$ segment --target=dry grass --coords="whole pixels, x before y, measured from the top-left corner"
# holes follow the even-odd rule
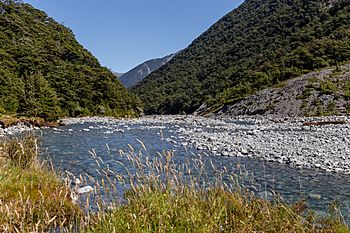
[[[15,124],[18,123],[18,118],[16,116],[10,115],[0,115],[0,126],[2,126],[6,128]]]
[[[233,174],[229,174],[225,168],[221,169],[216,168],[211,162],[204,162],[200,159],[195,159],[179,164],[174,162],[172,153],[159,154],[153,157],[149,157],[136,152],[132,149],[127,153],[119,153],[123,157],[124,165],[117,157],[115,162],[125,170],[127,175],[121,175],[114,172],[92,150],[92,155],[96,161],[96,168],[102,179],[96,180],[88,176],[79,180],[94,182],[95,191],[93,196],[87,197],[85,205],[80,207],[71,200],[72,189],[54,172],[49,170],[36,160],[37,152],[36,138],[28,137],[21,140],[2,143],[0,175],[0,232],[132,232],[201,232],[206,233],[219,232],[350,232],[348,228],[341,222],[340,216],[332,215],[326,218],[317,217],[304,211],[304,203],[298,203],[292,206],[285,204],[277,195],[273,201],[269,201],[256,197],[253,193],[239,185],[239,177]],[[118,186],[122,185],[126,191],[124,197],[117,196]],[[108,202],[103,201],[107,196],[112,199]],[[17,161],[26,158],[21,162]]]
[[[70,197],[71,192],[69,188],[55,172],[48,170],[44,163],[40,163],[37,159],[38,150],[35,137],[29,135],[23,138],[9,141],[3,141],[0,147],[2,148],[0,152],[1,157],[0,178],[0,232],[41,232],[59,227],[74,227],[82,216],[80,208],[73,203]]]
[[[125,169],[132,170],[127,176],[117,178],[123,183],[131,187],[125,196],[127,203],[116,206],[111,210],[90,216],[89,227],[83,229],[89,232],[201,232],[205,233],[216,232],[328,232],[350,232],[348,228],[341,223],[340,216],[333,215],[327,218],[321,218],[305,212],[303,203],[297,203],[292,206],[286,204],[276,196],[272,202],[257,197],[251,192],[239,186],[239,177],[233,174],[228,174],[225,168],[218,170],[211,162],[205,163],[200,159],[180,164],[175,163],[170,152],[153,158],[145,157],[132,151],[124,155],[129,162]],[[105,180],[113,181],[113,174],[102,168],[101,160],[97,160],[105,176]],[[105,182],[105,186],[109,189],[111,185]],[[215,171],[214,175],[206,172]]]

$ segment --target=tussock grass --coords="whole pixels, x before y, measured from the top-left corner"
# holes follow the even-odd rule
[[[69,188],[54,171],[49,171],[45,163],[40,163],[37,158],[38,153],[37,140],[34,136],[29,135],[19,139],[15,139],[2,141],[0,153],[1,158],[0,173],[0,232],[42,232],[59,227],[68,229],[75,226],[82,216],[80,208],[73,203],[70,196],[71,193]]]
[[[80,177],[77,179],[93,182],[95,190],[92,196],[87,196],[85,206],[80,206],[72,201],[72,190],[69,184],[70,180],[65,184],[57,173],[48,169],[43,163],[39,163],[36,157],[38,152],[36,139],[30,136],[20,140],[1,142],[1,153],[2,157],[0,171],[0,232],[141,232],[201,232],[205,233],[218,232],[320,232],[350,232],[348,228],[341,222],[341,216],[335,214],[322,218],[307,212],[303,202],[292,205],[286,205],[277,195],[272,201],[261,199],[248,189],[244,188],[240,185],[240,177],[234,174],[229,174],[225,168],[219,169],[211,162],[200,159],[190,159],[182,163],[175,162],[173,154],[169,152],[152,156],[135,152],[131,145],[128,153],[121,152],[120,156],[124,159],[116,158],[115,162],[127,172],[122,175],[112,171],[94,151],[90,152],[96,161],[97,172],[100,176],[100,180]],[[126,189],[124,197],[118,196],[118,186]],[[143,150],[147,151],[146,147],[142,144]]]
[[[130,189],[125,195],[127,203],[116,206],[108,211],[91,216],[89,226],[85,230],[89,232],[201,232],[205,233],[216,232],[328,232],[350,232],[348,228],[343,224],[340,217],[335,214],[326,218],[317,217],[305,211],[305,206],[303,202],[292,205],[287,205],[277,195],[273,201],[265,200],[255,196],[253,192],[243,188],[239,184],[239,177],[233,174],[228,174],[226,169],[219,170],[210,162],[205,163],[202,159],[188,161],[181,164],[175,164],[171,153],[166,153],[154,158],[145,157],[132,151],[125,155],[129,162],[129,166],[133,165],[133,172],[123,178],[123,183],[129,185]]]

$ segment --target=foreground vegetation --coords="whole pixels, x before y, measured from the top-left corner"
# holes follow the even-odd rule
[[[0,0],[0,109],[0,113],[17,113],[28,116],[40,117],[50,121],[63,116],[96,115],[124,116],[129,115],[133,116],[138,114],[140,105],[138,99],[128,93],[115,77],[111,71],[101,65],[93,55],[77,42],[73,33],[70,29],[61,24],[56,22],[45,13],[19,0]]]
[[[71,189],[57,174],[38,162],[37,157],[38,150],[35,137],[30,136],[21,140],[5,141],[1,143],[0,196],[0,232],[40,232],[53,230],[65,232],[242,232],[350,232],[348,228],[341,222],[341,217],[335,214],[324,218],[318,217],[306,211],[302,202],[291,206],[284,204],[282,200],[277,197],[270,202],[257,197],[251,192],[240,187],[235,176],[230,176],[225,182],[225,169],[220,171],[212,165],[210,169],[215,170],[214,176],[207,174],[207,165],[200,160],[196,160],[180,165],[174,163],[171,152],[151,158],[147,158],[132,151],[123,155],[127,164],[119,164],[128,171],[135,171],[124,177],[111,171],[93,152],[102,176],[100,181],[95,183],[95,195],[103,190],[105,195],[113,196],[119,182],[124,187],[130,187],[124,196],[125,200],[120,203],[113,201],[105,204],[98,196],[96,203],[91,201],[90,205],[97,205],[99,210],[86,212],[85,207],[75,204],[71,197]]]
[[[350,22],[350,7],[349,0],[328,1],[324,0],[312,0],[308,1],[300,0],[291,1],[273,0],[250,0],[244,2],[240,7],[226,15],[194,41],[190,46],[179,53],[170,62],[151,74],[142,82],[137,85],[133,90],[144,101],[146,113],[171,114],[190,113],[197,109],[202,103],[206,103],[214,111],[221,109],[224,105],[235,103],[245,97],[253,94],[266,87],[271,87],[291,78],[301,76],[299,75],[327,67],[338,67],[343,62],[350,61],[350,42],[349,38]]]
[[[81,209],[72,202],[69,187],[64,184],[60,178],[55,172],[48,170],[46,164],[40,163],[37,158],[38,153],[37,140],[31,135],[20,140],[2,141],[0,145],[1,166],[0,167],[0,232],[41,232],[58,227],[67,227],[73,223],[78,222],[82,215]]]

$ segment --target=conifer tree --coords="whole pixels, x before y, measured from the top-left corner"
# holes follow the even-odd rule
[[[40,71],[35,73],[27,74],[24,78],[24,89],[20,103],[20,111],[29,116],[33,116],[40,117],[44,118],[48,120],[53,120],[57,119],[60,115],[61,110],[58,104],[58,98],[53,88],[51,88],[47,80],[43,76]]]

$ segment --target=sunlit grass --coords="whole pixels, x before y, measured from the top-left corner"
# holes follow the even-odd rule
[[[240,177],[234,174],[229,174],[225,168],[218,169],[210,162],[205,162],[201,159],[189,160],[185,163],[177,164],[173,159],[173,153],[166,153],[150,158],[132,150],[130,152],[122,155],[127,159],[128,167],[133,167],[134,173],[130,173],[122,179],[124,184],[129,184],[130,188],[125,195],[126,202],[106,211],[91,216],[89,226],[85,230],[92,232],[230,232],[350,232],[348,228],[342,223],[340,216],[335,214],[326,218],[317,217],[305,210],[305,205],[302,201],[293,205],[288,205],[276,195],[272,201],[261,199],[248,189],[242,188],[239,182]],[[102,173],[107,177],[109,173],[106,171]],[[99,166],[103,171],[103,166],[99,161]],[[107,180],[113,180],[110,176]]]
[[[74,223],[78,221],[82,216],[80,208],[73,203],[70,197],[71,193],[69,188],[55,172],[48,170],[46,164],[40,163],[37,159],[38,150],[36,140],[33,136],[28,136],[18,140],[5,141],[1,143],[1,150],[0,154],[1,158],[0,177],[0,232],[42,232],[50,228],[74,226]]]
[[[327,217],[318,217],[306,211],[304,203],[300,202],[293,205],[288,205],[276,195],[271,201],[257,197],[249,188],[244,188],[240,183],[240,177],[230,173],[224,168],[218,169],[209,160],[189,159],[181,163],[175,163],[173,153],[167,152],[155,155],[144,155],[130,147],[130,151],[126,153],[121,151],[115,158],[115,163],[126,171],[122,174],[115,173],[94,151],[90,152],[96,161],[96,171],[100,176],[99,180],[89,176],[71,177],[94,186],[94,192],[89,195],[81,196],[77,205],[73,199],[74,189],[71,185],[71,180],[62,181],[62,177],[37,160],[38,147],[35,138],[31,136],[18,140],[1,142],[0,193],[0,232],[146,232],[273,232],[350,232],[336,212]],[[121,186],[125,191],[124,197],[117,193]],[[146,147],[142,143],[143,151],[147,151]],[[22,162],[17,161],[24,158]]]

